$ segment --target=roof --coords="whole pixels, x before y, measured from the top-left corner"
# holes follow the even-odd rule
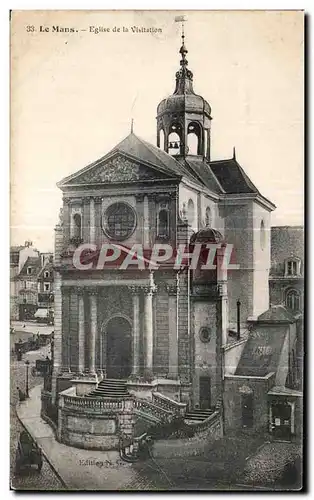
[[[295,319],[293,315],[282,305],[272,305],[268,310],[261,314],[258,318],[258,322],[277,323],[294,323]]]
[[[277,324],[270,328],[269,325],[257,325],[251,333],[242,352],[241,357],[234,375],[249,376],[265,376],[271,372],[277,372],[277,370],[284,341],[287,334],[287,325]]]
[[[275,386],[270,390],[268,391],[268,395],[276,395],[290,396],[303,397],[303,393],[300,391],[285,387],[281,386]]]
[[[38,278],[43,275],[44,271],[49,270],[49,271],[53,271],[54,266],[53,262],[47,261],[41,268],[38,274]],[[51,278],[53,277],[52,275]]]
[[[41,269],[41,261],[40,257],[28,257],[23,266],[18,276],[20,277],[24,275],[28,277],[33,277],[37,276]],[[28,266],[32,268],[31,274],[27,274],[27,270]]]
[[[238,163],[235,158],[209,162],[204,158],[200,156],[191,156],[175,158],[161,149],[149,143],[132,132],[126,137],[104,156],[75,173],[61,180],[57,185],[61,187],[74,182],[81,176],[85,183],[90,183],[86,179],[85,174],[95,168],[103,169],[105,161],[110,160],[114,154],[119,153],[128,156],[130,159],[137,160],[148,167],[150,166],[154,169],[167,176],[180,178],[184,177],[208,189],[215,194],[229,194],[250,193],[260,194],[258,190]]]
[[[224,192],[224,191],[218,180],[214,174],[211,168],[209,163],[202,158],[189,156],[185,158],[185,163],[190,171],[194,177],[200,181],[204,185],[212,192],[216,194],[220,194]]]
[[[147,163],[160,170],[161,172],[171,176],[170,177],[187,175],[188,174],[184,167],[170,155],[140,138],[132,132],[104,156],[75,173],[61,180],[58,184],[59,186],[66,183],[91,169],[97,165],[104,162],[108,159],[115,153],[120,153],[125,154],[140,161]]]
[[[252,193],[259,193],[258,190],[238,163],[234,157],[230,159],[215,161],[210,162],[211,169],[222,187],[227,194]]]

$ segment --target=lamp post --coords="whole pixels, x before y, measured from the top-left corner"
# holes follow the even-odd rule
[[[239,299],[237,301],[237,340],[240,340],[240,315],[241,303]]]
[[[27,360],[25,361],[26,369],[26,396],[28,399],[29,395],[29,366],[30,362]]]

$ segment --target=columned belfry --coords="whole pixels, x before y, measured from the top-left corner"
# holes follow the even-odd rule
[[[179,51],[181,57],[180,64],[180,68],[176,73],[176,82],[174,94],[161,101],[157,108],[157,146],[172,156],[185,157],[189,155],[200,156],[210,160],[210,143],[211,113],[211,108],[207,101],[201,96],[196,94],[193,89],[193,73],[188,67],[187,55],[188,51],[185,45],[185,35],[182,31],[182,45]]]

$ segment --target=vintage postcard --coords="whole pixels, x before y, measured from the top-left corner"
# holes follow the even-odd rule
[[[90,491],[174,491],[178,490],[267,491],[301,490],[303,486],[303,305],[304,253],[303,245],[304,107],[304,11],[11,11],[11,175],[10,312],[11,422],[11,488],[15,490]]]

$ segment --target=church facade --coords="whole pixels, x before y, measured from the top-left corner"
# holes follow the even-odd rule
[[[226,160],[211,160],[211,134],[212,112],[209,103],[194,91],[193,74],[188,67],[187,50],[183,39],[180,54],[180,67],[175,76],[175,91],[157,106],[157,146],[151,145],[132,132],[106,155],[58,183],[63,195],[62,215],[55,231],[55,320],[52,394],[55,401],[59,392],[76,383],[78,394],[89,393],[103,378],[126,380],[134,394],[144,394],[144,388],[156,389],[175,400],[185,402],[191,407],[212,408],[223,398],[223,375],[227,362],[230,373],[235,370],[248,334],[247,325],[269,308],[270,216],[275,206],[259,192],[237,161],[236,156]],[[175,255],[180,246],[192,255],[197,247],[215,250],[214,267],[191,266],[191,256],[176,265]],[[220,265],[228,248],[232,248],[232,270]],[[152,255],[159,248],[160,266],[151,266]],[[136,248],[141,258],[131,262],[129,256]],[[161,259],[165,248],[174,250],[168,259]],[[126,257],[130,265],[122,265]]]

